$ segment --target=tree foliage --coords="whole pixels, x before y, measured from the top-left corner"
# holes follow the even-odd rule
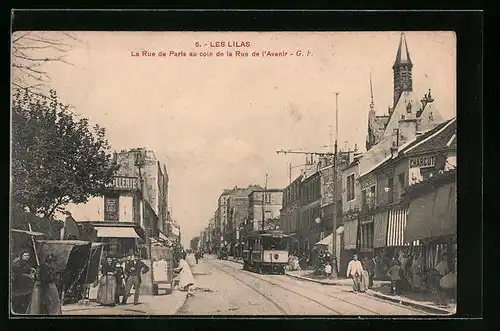
[[[55,90],[50,90],[50,97],[37,97],[31,93],[18,93],[14,95],[12,109],[12,206],[15,211],[26,211],[48,218],[52,217],[56,211],[62,211],[67,203],[86,203],[91,196],[101,196],[109,183],[118,166],[113,162],[109,144],[105,136],[105,129],[97,125],[91,128],[87,118],[76,119],[66,106],[59,102]]]

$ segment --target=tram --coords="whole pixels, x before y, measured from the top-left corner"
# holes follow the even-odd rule
[[[284,274],[286,265],[288,264],[289,254],[288,255],[289,236],[280,231],[274,230],[272,231],[256,231],[249,234],[243,238],[243,260],[244,262],[243,269],[260,273],[273,273]]]

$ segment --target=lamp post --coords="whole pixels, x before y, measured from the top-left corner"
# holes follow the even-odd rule
[[[333,220],[332,229],[332,269],[331,278],[338,279],[338,269],[336,253],[336,237],[337,215],[337,168],[338,146],[338,97],[339,93],[335,91],[336,101],[336,119],[335,124],[336,128],[335,137],[334,147],[333,170],[333,200],[332,209],[333,207],[332,216]]]

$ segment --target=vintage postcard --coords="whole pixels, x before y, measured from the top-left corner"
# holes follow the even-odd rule
[[[456,148],[456,34],[450,31],[323,32],[170,32],[16,31],[12,36],[12,134],[10,247],[10,304],[12,316],[35,315],[186,315],[408,316],[447,316],[456,313]]]

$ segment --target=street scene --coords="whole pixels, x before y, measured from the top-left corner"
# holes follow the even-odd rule
[[[15,31],[12,36],[10,276],[10,311],[13,318],[36,316],[278,316],[449,316],[456,312],[457,245],[456,230],[456,38],[452,32],[257,32],[181,32]]]

